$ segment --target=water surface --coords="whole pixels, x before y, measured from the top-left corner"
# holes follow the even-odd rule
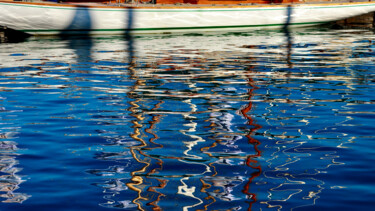
[[[369,210],[375,206],[374,128],[375,118],[374,99],[375,35],[372,31],[319,29],[314,28],[289,32],[265,31],[246,33],[138,36],[127,39],[121,36],[56,38],[31,38],[21,43],[4,43],[0,45],[0,195],[0,210],[109,210],[113,209],[146,210]]]

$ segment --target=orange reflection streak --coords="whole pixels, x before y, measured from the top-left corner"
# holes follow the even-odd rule
[[[138,113],[137,110],[140,106],[137,104],[143,100],[137,99],[128,103],[132,106],[128,109],[131,113],[130,115],[136,118],[136,120],[131,121],[133,124],[132,128],[134,128],[134,133],[129,136],[142,144],[130,147],[130,151],[132,156],[136,161],[140,163],[145,164],[145,166],[139,170],[131,172],[131,182],[127,183],[128,188],[134,191],[138,194],[137,198],[133,199],[132,202],[137,205],[138,209],[143,211],[141,204],[138,200],[148,200],[141,196],[142,192],[142,188],[138,188],[137,186],[141,186],[143,183],[143,177],[135,175],[138,173],[142,173],[146,171],[147,167],[151,165],[150,162],[144,161],[137,157],[137,151],[141,153],[141,148],[147,146],[146,142],[142,138],[138,137],[141,135],[140,129],[144,126],[138,122],[143,120],[144,118],[141,113]],[[137,79],[134,73],[134,68],[129,68],[131,78],[136,80],[135,84],[127,94],[130,99],[134,99],[134,92],[140,85],[144,85],[146,81]]]
[[[248,195],[251,200],[252,198],[252,202],[249,202],[249,206],[248,210],[252,210],[252,205],[257,201],[256,194],[254,193],[250,193],[249,188],[250,190],[250,185],[254,179],[255,178],[261,175],[262,169],[259,163],[256,159],[257,158],[261,156],[261,152],[258,148],[258,147],[261,143],[256,139],[250,136],[254,133],[253,132],[261,128],[263,128],[259,125],[254,123],[254,120],[246,113],[250,112],[253,107],[253,103],[251,102],[251,98],[252,98],[254,94],[254,90],[258,89],[258,87],[254,85],[254,83],[253,79],[249,78],[248,77],[249,84],[251,87],[248,92],[248,98],[249,102],[247,106],[245,108],[241,109],[241,114],[248,120],[247,124],[253,126],[250,130],[248,134],[245,136],[248,138],[248,142],[254,146],[254,150],[256,151],[256,154],[247,156],[246,163],[246,165],[256,170],[256,172],[252,173],[247,183],[242,191],[243,193]]]
[[[204,181],[201,177],[199,180],[201,181],[202,185],[201,192],[203,193],[207,193],[206,189],[210,188],[212,186],[209,184],[204,182]],[[204,205],[204,210],[208,210],[208,206],[209,206],[217,201],[216,200],[213,196],[212,196],[208,194],[207,194],[208,196],[204,198],[207,200],[211,199],[212,201],[211,203]],[[211,167],[213,167],[212,165]]]
[[[150,134],[154,137],[149,138],[149,142],[157,146],[151,148],[149,144],[140,137],[142,136],[141,129],[145,126],[140,122],[145,119],[144,114],[140,108],[139,103],[144,101],[140,99],[136,99],[128,103],[132,106],[128,109],[131,113],[131,116],[135,117],[136,119],[132,121],[134,130],[133,134],[129,136],[140,143],[140,145],[130,147],[130,151],[132,156],[136,161],[140,163],[145,164],[140,170],[131,172],[131,182],[126,184],[130,189],[137,192],[138,194],[137,198],[133,199],[132,202],[137,205],[139,210],[143,210],[141,200],[148,200],[148,198],[142,197],[142,192],[145,186],[143,177],[136,174],[142,173],[144,174],[151,165],[151,160],[154,159],[158,160],[157,164],[161,166],[148,171],[147,175],[154,174],[161,170],[163,165],[163,161],[161,159],[153,158],[144,152],[143,150],[148,149],[163,148],[163,145],[155,142],[159,138],[156,133],[152,131],[155,127],[155,124],[159,123],[162,115],[153,115],[151,121],[149,121],[150,126],[144,130],[145,132]],[[146,191],[154,192],[158,194],[156,200],[146,204],[147,205],[152,205],[154,210],[162,210],[157,204],[164,195],[155,189],[162,189],[167,185],[167,180],[156,179],[160,184],[157,186],[149,187]],[[135,98],[135,90],[140,86],[145,85],[145,80],[138,80],[134,73],[130,76],[137,81],[136,82],[128,94],[128,98]],[[160,101],[160,102],[156,104],[152,110],[157,110],[164,101]],[[145,157],[141,160],[140,156]]]
[[[155,189],[161,189],[165,188],[166,184],[167,184],[168,180],[159,179],[155,179],[159,182],[159,186],[152,186],[147,189],[147,191],[153,192],[158,194],[157,199],[147,204],[148,205],[152,205],[153,207],[152,209],[156,211],[162,210],[160,206],[157,205],[161,198],[161,197],[166,196]],[[163,148],[163,145],[155,142],[159,137],[158,137],[156,133],[151,130],[154,129],[156,124],[160,122],[160,117],[161,119],[162,115],[156,115],[152,117],[152,121],[148,122],[150,123],[150,127],[144,130],[148,133],[153,135],[155,137],[149,138],[149,142],[155,145],[157,146],[155,147],[151,148],[147,148],[150,149]],[[152,169],[147,175],[151,175],[156,173],[163,168],[163,163],[165,163],[161,160],[163,159],[153,158],[158,161],[157,164],[161,166],[160,167]],[[160,101],[160,102],[156,104],[152,110],[157,110],[164,101]]]
[[[138,158],[136,152],[145,157],[150,158],[150,156],[143,152],[141,148],[144,146],[147,146],[147,143],[142,139],[138,137],[141,133],[139,132],[139,128],[135,127],[134,128],[134,134],[131,135],[132,138],[142,143],[141,145],[129,148],[133,157],[137,162],[145,164],[145,166],[141,169],[137,171],[133,171],[131,174],[133,183],[127,183],[127,186],[132,190],[137,192],[138,193],[138,197],[132,201],[136,204],[140,210],[143,210],[141,205],[142,204],[137,201],[142,200],[146,200],[148,199],[141,196],[142,192],[142,189],[137,187],[137,186],[141,186],[143,183],[143,178],[140,176],[135,175],[138,173],[142,173],[146,172],[146,170],[151,164],[151,159],[147,159],[142,160]],[[163,194],[159,194],[156,201],[149,203],[154,206],[154,210],[160,210],[160,207],[156,205],[157,201],[159,201],[161,196],[163,196]],[[160,166],[160,168],[156,168],[152,170],[148,174],[152,174],[156,172],[157,170],[155,169],[162,169],[162,164],[163,162],[159,159],[157,159]],[[161,184],[161,185],[157,187],[163,188],[165,187],[166,181],[161,180],[157,180],[162,183]],[[154,187],[149,187],[148,191],[153,190],[153,192],[159,193],[152,188]],[[154,139],[157,137],[155,133],[155,136],[150,139]],[[152,125],[149,127],[151,128],[154,126]],[[156,121],[154,122],[158,122],[160,121]]]
[[[148,141],[153,144],[159,146],[152,149],[159,148],[163,148],[163,145],[155,142],[153,141],[158,139],[160,139],[159,138],[156,133],[151,130],[155,128],[155,124],[159,123],[162,116],[163,115],[156,115],[152,117],[152,121],[148,122],[150,123],[150,127],[146,129],[145,128],[145,133],[146,132],[155,136]],[[160,105],[164,103],[164,101],[160,101],[162,102],[157,103],[152,110],[157,110],[155,109],[160,108]]]
[[[168,180],[156,179],[160,184],[159,185],[159,186],[154,187],[156,186],[150,187],[146,190],[152,192],[154,192],[160,194],[157,197],[157,199],[147,204],[147,205],[151,205],[153,206],[153,210],[157,211],[162,210],[160,206],[159,206],[156,204],[160,201],[161,197],[165,196],[165,195],[155,190],[156,189],[161,189],[165,188],[166,185]]]
[[[151,164],[145,161],[142,161],[138,158],[137,157],[135,152],[133,151],[137,151],[141,153],[139,154],[143,154],[141,152],[140,150],[131,149],[131,153],[133,157],[137,162],[145,164],[145,166],[141,169],[140,170],[131,172],[132,179],[133,183],[128,183],[126,184],[129,188],[130,189],[137,192],[138,193],[138,197],[131,201],[137,205],[139,210],[145,210],[143,209],[142,208],[141,203],[137,202],[140,200],[146,200],[148,199],[141,196],[142,190],[142,189],[135,186],[139,186],[143,184],[143,178],[140,176],[136,176],[137,173],[141,173],[146,171],[147,167]]]

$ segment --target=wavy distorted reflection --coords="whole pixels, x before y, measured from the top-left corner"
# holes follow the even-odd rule
[[[159,138],[152,130],[154,128],[154,124],[158,123],[160,116],[152,116],[149,122],[150,125],[147,129],[144,122],[145,118],[141,106],[143,100],[135,97],[135,91],[140,86],[146,85],[144,80],[137,79],[131,67],[130,69],[131,77],[136,81],[127,96],[132,100],[129,103],[130,106],[128,110],[132,113],[130,115],[135,118],[132,121],[133,133],[129,136],[140,144],[130,147],[130,151],[133,158],[139,163],[143,165],[142,168],[131,172],[131,182],[125,184],[133,191],[137,192],[137,197],[131,201],[137,205],[138,209],[143,210],[143,201],[148,201],[149,204],[155,208],[159,208],[157,203],[160,198],[161,194],[154,189],[158,187],[162,188],[166,185],[163,179],[147,180],[147,182],[152,185],[146,185],[145,176],[147,177],[162,168],[163,162],[161,159],[151,157],[142,150],[151,150],[155,148],[162,148],[163,146],[154,142]],[[152,136],[148,141],[149,145],[143,137],[142,131],[145,127],[145,132]],[[144,197],[141,195],[148,191],[154,193],[152,197]],[[163,102],[156,102],[156,103],[151,110],[155,110]],[[157,144],[153,148],[150,144]],[[154,186],[155,182],[160,184]]]
[[[253,201],[249,203],[249,207],[248,211],[252,209],[252,204],[256,202],[257,200],[256,194],[250,192],[250,186],[253,182],[254,178],[258,177],[262,174],[262,169],[259,160],[257,160],[261,155],[261,151],[257,147],[261,144],[260,141],[252,137],[254,132],[262,128],[261,126],[255,123],[252,117],[247,114],[252,110],[253,107],[252,98],[254,94],[253,92],[258,88],[255,84],[254,80],[250,77],[248,80],[250,88],[248,92],[249,98],[248,97],[249,102],[248,105],[241,110],[242,115],[248,120],[248,125],[252,126],[252,127],[249,132],[246,136],[248,139],[249,144],[255,145],[254,146],[255,154],[251,155],[248,155],[247,159],[246,160],[246,164],[255,170],[256,171],[251,174],[251,176],[248,180],[248,182],[245,186],[243,192],[249,196],[251,200]]]
[[[135,189],[134,185],[140,186],[153,177],[159,177],[163,178],[157,187],[164,188],[168,185],[170,190],[176,188],[177,198],[186,200],[180,200],[178,207],[184,210],[192,209],[210,209],[221,205],[229,209],[237,209],[245,205],[238,205],[237,201],[245,196],[251,200],[249,210],[256,199],[255,194],[249,192],[249,187],[253,179],[261,174],[261,170],[256,159],[261,154],[257,147],[261,142],[251,137],[252,133],[259,128],[247,114],[252,109],[251,97],[255,86],[251,78],[245,84],[249,83],[251,88],[247,93],[243,93],[238,96],[248,96],[249,103],[240,112],[252,128],[244,135],[239,131],[235,131],[234,112],[236,108],[231,104],[238,104],[238,99],[235,88],[224,80],[229,80],[233,76],[224,76],[225,79],[221,82],[222,72],[209,70],[210,75],[202,77],[193,73],[189,74],[188,79],[181,79],[171,82],[179,86],[189,87],[188,91],[181,88],[171,87],[158,95],[148,96],[141,95],[152,90],[163,90],[162,86],[170,86],[162,82],[155,86],[147,86],[148,80],[138,80],[131,96],[139,96],[131,103],[134,116],[138,110],[137,121],[133,123],[135,129],[132,137],[141,143],[134,152],[139,153],[132,155],[137,161],[144,164],[144,168],[134,172],[132,180],[138,183],[131,183],[133,190],[137,191],[139,195],[133,202],[138,205],[139,209],[146,209],[148,202],[141,206],[140,201],[148,201],[142,194],[149,195],[139,188]],[[166,118],[174,119],[174,122],[160,122],[159,131],[155,131],[156,134],[161,133],[156,140],[163,144],[159,144],[161,151],[156,151],[156,147],[152,149],[148,146],[151,141],[147,142],[139,138],[141,134],[139,131],[146,116],[158,114]],[[173,135],[181,139],[181,149],[171,151],[168,136],[163,134],[166,126],[171,126],[171,123],[174,127],[183,128],[178,130],[182,135]],[[160,67],[168,63],[170,67],[165,71],[171,74],[180,68],[169,64],[177,63],[172,56],[159,63]],[[215,81],[214,85],[209,89],[202,90],[197,87],[197,83],[203,82],[208,79]],[[242,144],[236,142],[246,139],[253,148],[254,154],[248,155],[247,149],[241,149]],[[157,198],[159,203],[166,203],[173,196],[161,193]],[[150,105],[145,101],[156,101],[160,104],[151,110],[146,110],[141,104]],[[170,110],[162,110],[159,105],[175,103],[179,105]],[[166,81],[169,77],[157,72],[151,77]],[[154,158],[159,162],[160,168],[151,168]],[[223,91],[229,91],[230,96],[219,95]],[[252,171],[249,178],[245,179],[248,171]],[[192,60],[186,59],[185,64],[191,64]],[[148,175],[141,178],[137,174]],[[140,155],[144,157],[143,161],[139,159]],[[220,71],[227,71],[223,67]],[[172,105],[165,105],[165,109]],[[167,201],[160,202],[160,198]],[[172,127],[169,132],[173,132]],[[168,156],[169,152],[173,154]]]
[[[320,194],[326,187],[324,180],[320,179],[330,166],[343,164],[335,161],[338,156],[339,150],[338,146],[324,146],[329,144],[330,139],[342,140],[340,133],[331,137],[327,136],[323,137],[319,135],[319,130],[310,130],[310,128],[317,117],[315,111],[317,105],[315,100],[310,91],[306,91],[308,85],[297,87],[292,87],[291,77],[298,73],[289,72],[285,78],[272,78],[266,94],[271,97],[276,88],[279,92],[284,94],[279,96],[277,101],[265,100],[267,113],[263,116],[266,122],[264,136],[268,137],[273,142],[266,145],[267,168],[263,170],[264,181],[268,181],[262,185],[268,189],[268,200],[262,201],[268,208],[282,210],[286,207],[291,207],[291,202],[293,205],[292,210],[314,205]]]
[[[17,190],[24,181],[24,176],[20,174],[22,168],[18,167],[19,165],[18,156],[21,156],[16,152],[20,150],[17,148],[18,143],[13,140],[17,138],[17,134],[20,128],[16,127],[13,122],[17,112],[20,112],[20,110],[9,110],[3,107],[0,108],[2,114],[0,117],[1,122],[0,131],[0,193],[1,202],[6,203],[21,203],[28,199],[31,196],[25,193],[19,193]],[[0,97],[1,101],[5,100],[4,98]]]
[[[129,71],[129,77],[133,82],[125,96],[117,99],[117,105],[122,106],[126,105],[129,116],[126,123],[131,129],[128,133],[129,137],[117,135],[106,138],[109,146],[119,146],[116,152],[105,150],[97,154],[96,159],[118,161],[118,165],[111,166],[106,169],[87,170],[89,173],[109,179],[102,183],[94,184],[103,188],[107,202],[100,205],[108,207],[148,210],[178,209],[185,210],[195,209],[200,210],[213,209],[218,206],[222,206],[228,209],[239,209],[247,204],[238,205],[238,201],[249,198],[249,210],[252,203],[256,202],[256,195],[250,188],[253,179],[262,172],[257,160],[260,155],[258,147],[260,142],[252,137],[253,132],[260,128],[249,115],[252,108],[251,98],[256,87],[253,80],[245,74],[238,79],[244,86],[238,91],[231,84],[232,73],[224,68],[217,71],[210,68],[206,69],[207,76],[191,72],[186,75],[172,63],[180,63],[180,58],[169,57],[158,63],[159,68],[155,68],[153,72],[145,72],[134,62],[130,62]],[[184,58],[184,65],[200,65],[200,60]],[[246,126],[238,131],[236,123],[242,119]],[[208,80],[216,81],[212,85],[208,83],[206,88],[197,87]],[[170,65],[166,70],[160,67],[165,65]],[[243,147],[243,140],[248,143]],[[219,66],[215,61],[212,65]],[[118,102],[124,100],[127,104]],[[109,132],[103,130],[103,135]],[[229,75],[221,71],[228,71]],[[245,105],[241,108],[244,101]]]
[[[371,144],[372,128],[368,124],[372,111],[372,82],[373,33],[366,34],[327,32],[264,31],[260,32],[218,35],[154,36],[123,36],[64,39],[39,39],[3,51],[1,55],[1,99],[0,147],[1,201],[18,202],[28,198],[21,206],[15,203],[1,203],[4,209],[16,207],[22,210],[34,210],[41,206],[51,209],[69,210],[78,207],[89,210],[113,208],[131,210],[307,210],[331,207],[333,203],[341,208],[370,207],[366,202],[373,190],[363,185],[372,181],[364,170],[371,169],[371,159],[364,155]],[[347,202],[343,196],[355,196]],[[361,202],[352,206],[351,202]]]
[[[112,116],[116,121],[99,124],[117,125],[113,131],[97,131],[108,142],[103,150],[97,154],[96,159],[109,160],[114,163],[105,168],[87,171],[103,178],[104,182],[94,183],[104,190],[105,207],[144,210],[213,210],[218,208],[228,210],[281,210],[285,208],[298,208],[315,204],[320,194],[326,187],[322,176],[331,165],[341,165],[335,161],[339,153],[338,146],[332,146],[325,142],[331,138],[339,142],[340,135],[324,137],[320,134],[329,130],[329,126],[322,129],[311,129],[311,125],[317,117],[316,112],[321,103],[330,102],[319,98],[313,93],[321,91],[310,83],[297,84],[295,80],[310,80],[310,73],[302,73],[297,55],[302,51],[293,49],[292,34],[287,32],[287,50],[284,42],[274,46],[264,44],[236,46],[238,50],[206,52],[197,49],[153,50],[150,55],[138,56],[132,40],[127,40],[129,57],[123,81],[132,82],[124,92],[115,96],[105,92],[99,100],[107,100],[122,116]],[[281,49],[286,50],[281,56],[272,58],[271,62],[257,52],[266,48],[272,56]],[[332,80],[326,76],[322,82]],[[264,65],[268,65],[269,70],[264,70]]]

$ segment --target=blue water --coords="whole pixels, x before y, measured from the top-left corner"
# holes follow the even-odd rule
[[[89,38],[73,37],[67,39],[50,37],[29,39],[21,43],[0,43],[0,200],[0,210],[109,210],[114,209],[145,210],[372,210],[375,206],[375,108],[375,55],[374,32],[363,30],[312,29],[293,30],[288,33],[276,31],[262,31],[245,33],[137,36],[126,39],[120,36],[101,36]]]

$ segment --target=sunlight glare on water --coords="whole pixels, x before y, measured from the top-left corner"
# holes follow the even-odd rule
[[[374,105],[374,41],[375,35],[372,31],[319,29],[292,30],[289,35],[276,31],[263,31],[248,33],[137,36],[128,39],[118,36],[83,38],[31,38],[21,43],[1,43],[0,48],[0,200],[0,210],[109,210],[113,208],[133,210],[369,210],[374,207],[375,182]]]

